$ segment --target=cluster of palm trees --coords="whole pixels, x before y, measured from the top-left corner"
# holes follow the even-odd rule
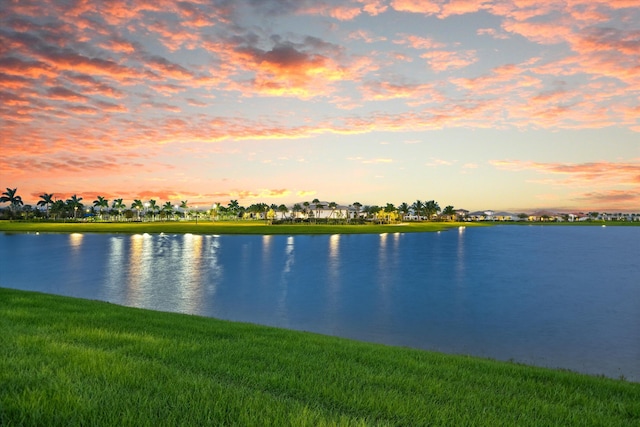
[[[16,189],[7,188],[0,198],[0,202],[9,203],[9,215],[16,218],[20,212],[22,217],[41,216],[57,220],[87,218],[104,220],[129,221],[181,219],[196,219],[200,216],[205,216],[211,219],[262,219],[272,221],[300,220],[317,222],[321,218],[327,221],[371,220],[381,222],[395,222],[401,219],[410,218],[414,220],[453,219],[455,215],[454,206],[447,206],[443,211],[437,202],[433,200],[423,202],[418,200],[411,204],[404,202],[396,206],[390,202],[383,206],[373,205],[365,205],[355,202],[347,206],[341,206],[334,202],[322,202],[317,199],[295,204],[291,207],[281,204],[256,203],[246,207],[240,205],[237,200],[230,200],[226,206],[215,202],[210,209],[204,210],[189,206],[187,199],[175,205],[168,201],[161,205],[154,198],[144,202],[140,199],[135,199],[128,207],[121,198],[111,200],[99,195],[89,206],[85,206],[82,198],[74,194],[66,200],[54,199],[54,194],[42,193],[37,203],[39,209],[35,210],[24,204]]]

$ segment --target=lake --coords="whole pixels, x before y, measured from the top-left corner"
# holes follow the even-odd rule
[[[192,314],[307,331],[393,345],[479,356],[640,381],[640,227],[512,226],[497,226],[484,228],[462,228],[436,233],[406,233],[363,235],[297,235],[293,236],[164,234],[144,235],[104,234],[0,233],[0,286],[105,301],[128,306]]]

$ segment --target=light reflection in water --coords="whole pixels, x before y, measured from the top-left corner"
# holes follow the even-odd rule
[[[81,268],[83,263],[82,256],[82,247],[84,235],[80,233],[73,233],[69,235],[70,254],[69,261],[70,265],[72,265],[74,269]]]
[[[379,287],[382,291],[386,287],[387,283],[386,276],[388,268],[387,263],[387,242],[388,234],[383,232],[380,236],[378,255],[378,275],[377,273]]]
[[[379,329],[387,322],[391,314],[391,304],[389,294],[393,279],[393,274],[390,270],[388,242],[389,233],[382,233],[380,237],[378,253],[378,269],[376,275],[378,286],[378,291],[376,309],[378,314],[376,320],[380,326],[376,327]]]
[[[185,312],[199,312],[199,305],[201,302],[201,261],[203,242],[203,236],[190,234],[184,235],[183,245],[183,251],[180,258],[181,262],[181,273],[176,279],[175,283],[178,287],[175,291],[179,296],[180,311]]]
[[[465,272],[465,233],[466,227],[462,226],[458,228],[458,235],[456,265],[456,280],[459,285],[463,283]]]
[[[262,238],[262,243],[263,255],[268,255],[270,251],[270,247],[272,240],[273,236],[271,235],[263,235]]]
[[[72,249],[72,253],[76,253],[80,250],[83,240],[84,235],[80,233],[71,233],[69,236],[69,241],[71,249]]]
[[[294,244],[294,236],[288,236],[287,239],[285,251],[285,262],[283,270],[283,273],[282,277],[285,278],[288,273],[290,273],[292,267],[295,259],[294,252],[295,245]]]
[[[145,232],[143,235],[137,234],[131,236],[131,252],[129,262],[129,280],[126,281],[127,287],[125,296],[127,305],[140,306],[144,306],[148,296],[152,291],[151,287],[152,283],[151,268],[154,260],[152,247],[153,243],[152,236]]]
[[[120,288],[125,281],[125,277],[123,267],[125,263],[124,244],[125,243],[124,238],[118,237],[111,237],[109,240],[109,247],[108,262],[106,270],[106,293],[108,299],[118,301],[118,296]]]
[[[223,278],[223,266],[219,260],[220,242],[220,236],[216,235],[210,237],[209,250],[209,279],[207,282],[207,291],[209,295],[214,295],[216,292],[218,284]]]
[[[337,321],[338,316],[337,314],[342,304],[340,297],[341,286],[341,282],[340,243],[341,234],[334,234],[329,237],[329,250],[327,264],[328,268],[327,275],[328,281],[327,286],[329,306],[328,307],[328,318],[331,320],[332,328],[336,328],[338,324]]]
[[[287,313],[287,301],[289,281],[291,271],[295,261],[295,240],[293,236],[288,236],[287,239],[285,249],[285,262],[280,277],[280,283],[278,297],[278,313],[284,324],[289,324]]]

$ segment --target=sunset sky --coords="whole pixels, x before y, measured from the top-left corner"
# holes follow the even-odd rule
[[[75,193],[90,204],[97,197],[169,201],[188,200],[190,205],[205,206],[237,199],[241,205],[303,202],[316,198],[348,205],[356,201],[366,205],[432,200],[470,210],[640,211],[640,0],[475,0],[362,0],[340,1],[281,0],[109,1],[87,0],[52,1],[4,0],[0,4],[0,188],[17,188],[25,203],[35,203],[43,192],[62,200]]]

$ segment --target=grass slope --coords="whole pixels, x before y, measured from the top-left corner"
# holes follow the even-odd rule
[[[469,226],[474,225],[452,222],[431,222],[375,225],[377,224],[349,225],[301,224],[288,224],[268,225],[261,221],[246,221],[200,222],[196,223],[192,221],[166,222],[72,222],[65,223],[51,222],[18,222],[0,221],[0,231],[11,232],[92,232],[119,233],[188,233],[211,234],[283,234],[287,235],[300,234],[329,234],[384,233],[407,232],[430,232],[444,230],[462,225]]]
[[[176,425],[311,426],[334,425],[531,425],[640,425],[640,384],[494,361],[357,342],[338,338],[185,315],[128,308],[105,303],[0,288],[0,426],[133,425],[137,426]]]

